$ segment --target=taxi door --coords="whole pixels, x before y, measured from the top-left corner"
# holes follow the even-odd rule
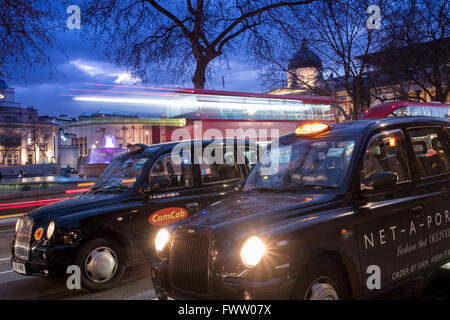
[[[242,169],[234,160],[229,158],[235,156],[233,147],[228,151],[224,149],[224,160],[217,163],[208,164],[209,160],[203,158],[205,152],[204,148],[198,147],[203,152],[195,152],[188,158],[183,158],[179,165],[173,160],[170,154],[163,155],[155,161],[150,171],[148,182],[163,177],[169,179],[169,184],[166,188],[157,190],[153,193],[148,195],[140,195],[139,206],[132,215],[132,226],[136,259],[146,259],[152,256],[154,248],[154,238],[160,228],[184,219],[195,214],[202,214],[202,209],[208,205],[236,192],[243,179]],[[195,157],[199,157],[196,161],[192,162]]]
[[[426,266],[439,266],[450,259],[450,155],[448,142],[441,127],[420,127],[418,128],[408,128],[407,132],[414,148],[415,162],[418,174],[418,186],[427,196],[424,204],[424,208],[426,215],[426,225],[429,232],[429,236],[430,260],[426,262]]]
[[[153,193],[145,194],[140,190],[134,201],[135,207],[131,215],[133,235],[134,251],[134,260],[145,260],[152,257],[154,248],[154,238],[159,229],[170,224],[184,219],[198,211],[199,204],[197,199],[198,189],[194,183],[195,179],[190,157],[186,158],[182,158],[181,163],[173,160],[170,153],[158,157],[154,163],[150,170],[147,182],[160,178],[168,178],[169,184],[165,187],[154,191]]]
[[[360,194],[365,203],[359,206],[356,225],[363,289],[367,295],[379,289],[383,290],[393,284],[402,280],[419,271],[418,264],[428,259],[429,254],[428,250],[426,221],[424,211],[424,198],[419,195],[413,185],[407,159],[406,141],[402,130],[398,129],[375,134],[370,140],[364,153],[360,178]],[[398,179],[395,185],[374,190],[368,190],[363,181],[375,172],[392,172],[397,174]],[[375,278],[370,278],[372,282],[368,284],[367,280],[378,271],[373,270],[379,270],[380,288],[370,286],[376,283]]]

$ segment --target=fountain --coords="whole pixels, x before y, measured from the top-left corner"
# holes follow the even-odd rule
[[[121,148],[117,146],[116,138],[112,135],[106,135],[103,137],[102,146],[99,148],[93,148],[90,153],[89,158],[87,163],[81,165],[81,171],[80,175],[88,177],[95,177],[99,176],[104,169],[111,161],[114,157],[126,150],[126,148]]]

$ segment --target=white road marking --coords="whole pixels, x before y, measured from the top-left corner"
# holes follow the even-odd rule
[[[10,260],[10,257],[6,258],[1,258],[0,261],[3,261]]]
[[[12,270],[8,270],[10,271],[6,271],[0,272],[0,275],[15,272]]]

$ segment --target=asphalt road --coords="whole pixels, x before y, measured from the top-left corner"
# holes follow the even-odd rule
[[[68,290],[64,280],[56,282],[37,277],[27,277],[19,275],[11,270],[10,261],[9,241],[13,234],[13,230],[0,230],[0,300],[9,299],[86,299],[93,300],[97,299],[128,300],[150,300],[156,298],[151,282],[150,271],[148,265],[137,266],[127,271],[121,284],[113,289],[97,293],[92,293],[82,290]],[[378,299],[397,300],[450,300],[450,270],[446,269],[440,269],[431,276],[418,278],[401,287],[383,295]]]
[[[0,300],[11,299],[83,299],[95,300],[97,299],[126,300],[149,300],[156,299],[156,295],[153,289],[151,281],[149,266],[145,265],[135,267],[127,271],[121,284],[114,288],[109,290],[97,293],[92,293],[82,290],[68,290],[64,280],[60,281],[52,281],[38,277],[27,277],[19,275],[11,270],[10,261],[9,241],[13,234],[13,230],[0,230]]]

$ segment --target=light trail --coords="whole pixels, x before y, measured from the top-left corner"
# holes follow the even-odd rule
[[[11,209],[27,207],[41,206],[46,205],[65,200],[70,199],[70,197],[65,197],[67,198],[57,198],[41,200],[32,201],[18,202],[12,203],[0,204],[0,210]]]
[[[144,95],[161,96],[176,97],[180,96],[178,94],[162,93],[149,92],[131,91],[123,91],[105,90],[85,89],[71,88],[70,91],[92,92],[105,93],[125,94],[132,95]]]
[[[78,189],[69,189],[65,191],[66,194],[81,193],[86,192],[90,190],[90,188],[82,188]]]

